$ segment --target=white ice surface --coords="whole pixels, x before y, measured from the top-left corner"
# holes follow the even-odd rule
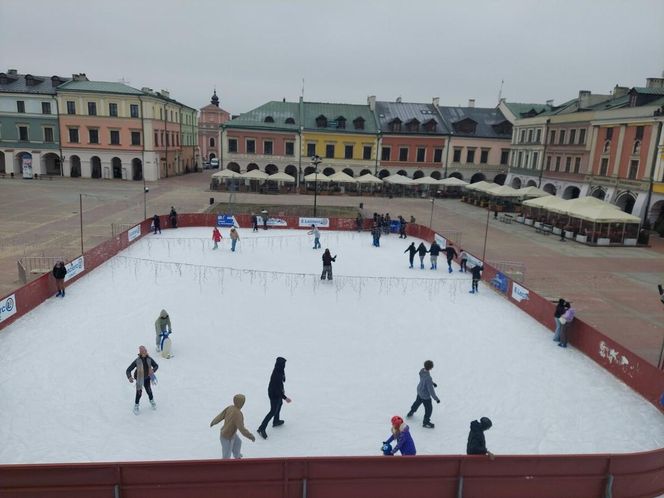
[[[255,234],[243,229],[237,253],[230,253],[227,228],[220,250],[212,251],[211,228],[169,230],[144,239],[69,287],[65,299],[53,298],[0,333],[0,463],[26,463],[220,458],[219,427],[209,428],[210,420],[240,392],[248,397],[244,410],[247,428],[254,433],[268,409],[267,384],[277,355],[287,358],[285,391],[294,401],[281,409],[285,426],[268,429],[269,440],[243,441],[244,457],[328,455],[376,455],[388,434],[391,415],[405,415],[415,397],[418,373],[425,359],[434,360],[433,376],[442,403],[433,407],[434,430],[422,428],[423,407],[409,423],[419,454],[464,454],[469,421],[487,415],[495,425],[487,434],[488,448],[499,454],[634,452],[664,447],[664,419],[653,406],[573,348],[557,348],[549,331],[482,284],[479,295],[469,295],[470,274],[448,273],[442,260],[438,271],[409,269],[404,251],[409,242],[392,235],[381,239],[382,248],[372,248],[369,234],[322,232],[322,245],[338,255],[332,283],[319,281],[322,250],[312,251],[311,237],[303,231],[272,230]],[[160,366],[155,394],[158,410],[150,410],[144,393],[139,417],[132,413],[134,385],[127,382],[124,369],[135,359],[138,345],[145,344]],[[154,352],[154,321],[163,307],[172,315],[174,359],[165,360]]]

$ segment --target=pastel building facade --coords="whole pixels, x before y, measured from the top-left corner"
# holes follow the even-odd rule
[[[221,152],[220,128],[222,124],[230,120],[230,114],[220,107],[220,102],[215,89],[212,96],[209,104],[201,108],[198,121],[199,137],[199,147],[202,159],[209,162],[212,159],[219,159]]]

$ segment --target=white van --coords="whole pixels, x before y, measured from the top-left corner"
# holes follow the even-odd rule
[[[210,159],[210,167],[211,169],[215,169],[219,168],[219,161],[217,158],[214,158]]]

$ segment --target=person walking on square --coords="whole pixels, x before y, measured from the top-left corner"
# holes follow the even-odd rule
[[[222,458],[226,459],[230,458],[232,453],[233,458],[238,459],[242,458],[241,449],[242,442],[237,433],[238,431],[245,437],[255,443],[255,437],[251,432],[247,430],[244,424],[244,416],[241,410],[245,403],[246,399],[243,394],[236,394],[233,398],[233,404],[228,406],[211,421],[210,428],[222,421],[225,421],[220,431],[220,441],[222,448]]]
[[[57,292],[55,297],[65,297],[65,287],[64,280],[67,273],[67,270],[63,261],[58,261],[54,266],[52,272],[54,279],[55,279]]]
[[[467,455],[487,455],[492,460],[494,459],[494,455],[486,447],[486,442],[484,432],[492,427],[492,421],[486,417],[482,417],[479,421],[475,420],[470,423],[470,429],[467,444]]]
[[[153,226],[154,234],[158,234],[157,233],[161,234],[161,225],[160,218],[156,213],[153,217],[152,222]]]
[[[177,228],[177,213],[174,207],[172,205],[171,208],[169,215],[169,219],[171,227],[172,228]]]
[[[258,221],[257,216],[256,214],[252,212],[251,216],[252,228],[252,232],[257,232],[258,230]]]
[[[235,252],[236,247],[237,243],[240,239],[240,237],[238,231],[234,228],[236,227],[232,227],[230,230],[231,248],[231,252]]]
[[[268,437],[266,431],[267,425],[273,418],[273,427],[283,426],[284,422],[280,417],[280,411],[284,401],[289,404],[292,400],[285,394],[284,384],[286,380],[285,373],[285,365],[287,360],[282,357],[277,357],[273,371],[270,380],[268,388],[268,395],[270,402],[270,410],[261,423],[257,431],[260,436],[264,439]]]
[[[560,337],[560,341],[558,346],[565,348],[567,347],[569,327],[574,319],[575,315],[575,309],[572,307],[570,302],[565,302],[565,312],[559,319],[561,324]]]
[[[414,441],[410,433],[409,427],[400,416],[393,416],[391,419],[391,435],[387,440],[383,442],[383,445],[390,445],[392,441],[396,440],[398,442],[391,451],[392,456],[398,452],[405,456],[411,456],[416,455],[416,449]]]
[[[462,249],[460,249],[459,259],[460,261],[460,272],[467,272],[467,263],[468,255],[466,251]]]
[[[420,380],[417,386],[417,394],[415,402],[412,405],[407,415],[407,418],[412,417],[419,407],[419,406],[423,404],[425,408],[425,413],[423,423],[423,428],[434,428],[435,426],[430,420],[432,412],[432,398],[439,404],[440,400],[437,396],[434,388],[438,386],[433,381],[430,372],[433,368],[434,364],[431,360],[424,361],[424,366],[419,373]]]
[[[219,249],[218,248],[218,243],[222,240],[222,236],[220,232],[217,227],[214,227],[213,229],[212,238],[213,242],[214,240],[214,245],[213,250]]]
[[[418,247],[417,248],[417,252],[419,256],[420,262],[420,269],[424,269],[424,258],[427,253],[428,252],[424,243],[420,243]]]
[[[481,273],[483,270],[483,265],[477,264],[471,268],[471,274],[472,280],[470,293],[473,294],[478,293],[478,284],[481,279]]]
[[[165,309],[162,309],[158,317],[155,322],[156,344],[156,348],[157,352],[161,352],[163,343],[168,336],[172,333],[172,327],[169,315]]]
[[[561,316],[565,313],[566,309],[565,307],[566,301],[561,298],[558,301],[554,314],[555,329],[554,334],[553,341],[558,342],[560,341],[560,334],[562,325],[559,320]]]
[[[311,225],[311,229],[308,233],[309,235],[313,235],[314,239],[314,244],[313,248],[314,250],[320,248],[321,248],[320,239],[320,232],[318,228],[313,224]]]
[[[434,240],[431,245],[429,250],[431,263],[431,270],[437,270],[437,262],[438,256],[441,252],[441,248],[439,244]]]
[[[332,257],[329,249],[326,249],[322,255],[323,269],[321,276],[321,280],[325,280],[326,275],[328,280],[333,280],[332,269],[332,262],[335,262],[337,256]]]
[[[151,388],[151,382],[155,379],[154,374],[159,368],[158,364],[149,356],[146,347],[141,345],[139,349],[138,357],[130,364],[126,370],[126,376],[131,384],[136,380],[136,387],[135,402],[133,411],[135,415],[139,415],[139,404],[142,394],[143,388],[147,392],[152,409],[156,409],[156,403],[153,398],[153,394]]]
[[[454,248],[452,243],[448,243],[443,251],[445,250],[448,267],[448,272],[452,274],[452,268],[451,263],[453,259],[457,257],[457,253],[455,249]]]
[[[412,269],[413,267],[415,254],[417,253],[417,249],[414,242],[411,242],[410,246],[403,252],[405,253],[409,253],[409,268]]]

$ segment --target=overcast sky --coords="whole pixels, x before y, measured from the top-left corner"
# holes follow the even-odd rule
[[[0,0],[0,72],[13,67],[23,73],[70,76],[75,72],[85,72],[91,80],[124,81],[137,88],[169,89],[173,98],[198,109],[207,103],[215,86],[223,107],[233,114],[243,113],[269,100],[298,100],[304,83],[305,101],[364,103],[368,95],[376,95],[377,99],[428,102],[437,95],[442,105],[466,105],[469,98],[475,98],[478,106],[495,106],[503,79],[502,97],[518,102],[542,102],[552,98],[557,104],[576,96],[581,89],[607,94],[615,85],[644,86],[646,77],[660,77],[664,68],[664,0],[471,0],[289,0],[221,0],[213,1],[143,0],[74,1]]]

